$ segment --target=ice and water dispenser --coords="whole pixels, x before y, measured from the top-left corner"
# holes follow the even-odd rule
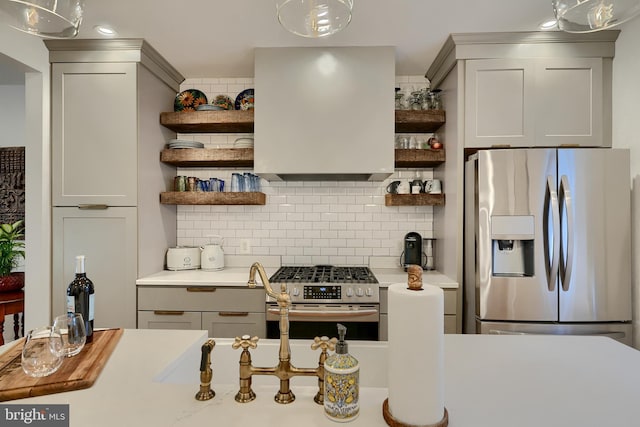
[[[491,216],[491,223],[492,257],[492,270],[494,276],[517,277],[521,277],[534,276],[534,216]]]

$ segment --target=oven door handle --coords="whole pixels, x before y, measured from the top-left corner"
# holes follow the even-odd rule
[[[360,317],[364,316],[375,315],[379,313],[379,311],[375,309],[367,309],[363,310],[328,310],[322,311],[300,310],[289,310],[289,317],[331,317],[339,315],[345,318]],[[280,314],[280,310],[276,308],[269,308],[266,313],[278,315]]]

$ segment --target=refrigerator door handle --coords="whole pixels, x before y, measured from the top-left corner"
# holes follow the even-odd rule
[[[554,177],[549,175],[547,178],[547,192],[543,220],[543,226],[545,253],[545,266],[547,271],[548,289],[550,292],[554,292],[559,265],[560,255],[560,218],[558,198],[555,188],[556,186]],[[551,210],[553,225],[552,223],[553,245],[552,249],[553,257],[549,263],[549,244],[548,240],[549,234],[549,228],[548,219],[549,209]]]
[[[563,204],[567,219],[566,226],[567,245],[565,262],[560,262],[560,276],[562,288],[565,292],[569,290],[572,271],[573,260],[574,234],[571,191],[569,185],[568,179],[566,175],[562,175],[560,183],[559,195]]]

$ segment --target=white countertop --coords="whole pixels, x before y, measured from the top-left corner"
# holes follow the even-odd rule
[[[140,278],[135,282],[139,286],[218,286],[245,287],[249,276],[249,267],[232,267],[217,271],[191,270],[171,271],[165,270]],[[402,282],[407,283],[407,273],[401,268],[391,268],[377,269],[373,268],[372,271],[382,287],[387,287],[393,283]],[[423,283],[451,289],[458,288],[458,282],[436,271],[423,271]],[[269,277],[277,271],[277,267],[265,267],[265,271]],[[257,285],[261,287],[261,282],[258,276],[256,279]]]
[[[565,427],[637,426],[640,421],[640,352],[606,337],[543,336],[445,335],[445,404],[449,413],[449,427],[529,427],[552,426]],[[322,407],[312,401],[316,388],[303,381],[313,378],[293,378],[291,382],[296,401],[288,405],[280,405],[272,401],[278,387],[276,377],[253,377],[257,400],[243,405],[236,402],[239,351],[231,350],[231,339],[217,339],[212,355],[214,399],[204,402],[196,401],[200,347],[207,337],[204,331],[126,330],[96,383],[88,389],[8,402],[14,404],[70,404],[70,425],[74,427],[127,426],[194,426],[199,425],[234,426],[336,426],[334,422],[325,418]],[[350,426],[386,427],[381,412],[382,401],[388,396],[385,384],[386,342],[351,342],[349,349],[361,362],[361,414]],[[277,340],[261,340],[252,354],[255,366],[274,366],[277,361]],[[292,341],[292,363],[300,367],[310,366],[320,353],[309,350],[310,341]]]

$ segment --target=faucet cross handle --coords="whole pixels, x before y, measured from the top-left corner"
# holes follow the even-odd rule
[[[249,348],[255,349],[257,347],[257,343],[259,339],[257,336],[251,337],[248,335],[244,335],[241,337],[235,337],[235,341],[231,344],[233,349],[237,349],[241,347],[245,350]]]
[[[331,350],[331,351],[335,350],[335,346],[337,342],[337,340],[335,337],[330,339],[326,336],[321,337],[314,337],[314,341],[311,345],[311,349],[314,350],[321,348],[322,352],[326,352],[327,350]]]

